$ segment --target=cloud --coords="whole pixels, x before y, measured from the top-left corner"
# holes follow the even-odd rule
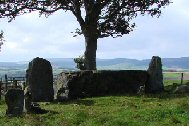
[[[75,30],[78,26],[77,22],[74,17],[69,14],[68,14],[60,12],[52,15],[47,18],[43,17],[39,18],[38,14],[36,13],[28,14],[15,18],[17,19],[11,22],[12,23],[8,23],[4,19],[2,23],[1,21],[0,24],[1,28],[4,30],[5,34],[6,42],[5,42],[0,55],[0,59],[2,60],[6,59],[7,60],[6,56],[9,55],[9,57],[17,57],[17,60],[28,59],[32,59],[32,57],[40,56],[43,57],[72,57],[78,55],[80,55],[82,49],[83,50],[84,50],[83,46],[84,42],[82,37],[73,38],[71,32]],[[27,56],[25,56],[21,53],[26,50],[27,50]],[[15,50],[18,53],[14,53]]]
[[[189,26],[188,24],[189,20],[189,11],[188,4],[189,6],[189,1],[185,0],[173,0],[174,3],[162,10],[162,15],[158,18],[153,18],[150,16],[139,16],[133,20],[137,26],[133,32],[128,35],[125,35],[121,38],[115,38],[117,39],[109,38],[99,39],[98,42],[97,58],[114,58],[118,57],[133,58],[142,59],[147,58],[151,58],[154,54],[163,57],[176,57],[189,56],[187,51],[189,46],[188,40],[189,40],[188,32]],[[18,61],[29,60],[37,56],[46,58],[47,57],[77,57],[83,53],[85,48],[84,36],[75,37],[74,39],[72,32],[79,26],[74,16],[69,12],[58,11],[60,12],[55,13],[47,18],[46,19],[43,15],[40,19],[39,16],[36,12],[17,17],[15,20],[8,24],[6,19],[1,19],[0,25],[0,29],[3,29],[5,33],[5,37],[6,41],[3,46],[0,55],[0,61],[10,61],[14,60]]]

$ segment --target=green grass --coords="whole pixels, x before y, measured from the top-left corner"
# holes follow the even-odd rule
[[[48,113],[44,114],[24,114],[20,117],[8,117],[5,115],[6,107],[4,100],[0,101],[0,126],[184,126],[189,124],[189,94],[174,94],[166,92],[165,93],[153,95],[132,95],[110,96],[100,97],[80,99],[67,102],[57,103],[41,103],[41,107],[49,111]],[[164,82],[166,89],[172,89],[172,83],[175,83],[175,81],[168,80]]]
[[[180,78],[181,77],[181,73],[178,73],[170,72],[168,73],[164,73],[164,78]]]
[[[164,72],[163,75],[164,78],[169,78],[176,79],[180,80],[181,78],[181,73],[183,73],[183,75],[185,79],[189,79],[188,76],[189,76],[189,72],[187,71],[188,72]]]
[[[173,83],[178,85],[181,84],[181,80],[173,80],[175,81],[171,80],[164,80],[164,85],[166,86],[170,85],[171,87],[173,84]],[[188,83],[189,83],[189,80],[185,80],[184,79],[183,84]]]
[[[41,107],[50,111],[45,114],[25,114],[20,117],[7,117],[5,114],[6,107],[3,101],[0,104],[0,126],[17,126],[21,125],[26,126],[83,126],[127,126],[162,126],[185,125],[189,124],[189,96],[186,94],[181,95],[175,94],[170,94],[165,93],[157,95],[149,95],[127,96],[129,95],[121,96],[111,96],[91,98],[81,99],[76,100],[68,102],[60,103],[42,103]]]
[[[181,73],[183,72],[178,73],[180,72],[176,73],[172,72],[165,72],[167,73],[163,73],[164,83],[165,86],[172,85],[174,83],[181,84]],[[184,73],[184,78],[183,83],[185,83],[189,82],[189,77],[188,79],[189,73],[184,72],[186,73]]]

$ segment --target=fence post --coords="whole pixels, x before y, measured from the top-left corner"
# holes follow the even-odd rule
[[[9,90],[8,89],[8,78],[6,73],[5,75],[5,91]]]
[[[183,73],[181,73],[181,84],[183,84]]]
[[[13,83],[15,87],[16,89],[17,87],[17,81],[14,77],[13,79]]]
[[[21,83],[23,84],[23,90],[25,90],[26,84],[26,82]]]

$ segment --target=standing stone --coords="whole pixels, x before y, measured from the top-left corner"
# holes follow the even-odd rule
[[[5,95],[5,101],[7,105],[8,109],[7,107],[6,113],[7,115],[12,116],[18,116],[22,114],[23,113],[24,101],[24,91],[20,89],[10,89]]]
[[[28,70],[26,72],[26,82],[29,87],[28,89],[30,90],[31,94],[31,98],[33,102],[48,102],[53,101],[54,92],[53,89],[53,78],[52,67],[50,63],[50,62],[45,59],[37,57],[38,58],[33,59],[29,64]]]
[[[153,56],[151,61],[149,65],[149,67],[147,71],[149,76],[147,84],[145,86],[145,92],[148,93],[155,93],[160,92],[164,90],[163,79],[162,67],[161,58],[157,56]]]

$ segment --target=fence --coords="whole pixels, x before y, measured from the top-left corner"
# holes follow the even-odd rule
[[[4,95],[7,90],[11,88],[20,88],[24,90],[26,86],[26,77],[9,77],[6,75],[2,78],[0,78],[0,101],[1,99],[1,95]],[[53,82],[56,80],[57,76],[53,76]]]
[[[6,74],[4,78],[0,78],[0,99],[1,101],[1,96],[3,93],[4,95],[6,91],[11,88],[20,88],[24,90],[26,85],[25,86],[26,82],[26,78],[24,77],[8,77]]]
[[[189,81],[189,72],[164,72],[164,80],[178,81],[176,82],[180,81],[180,82],[182,85],[184,81]]]

